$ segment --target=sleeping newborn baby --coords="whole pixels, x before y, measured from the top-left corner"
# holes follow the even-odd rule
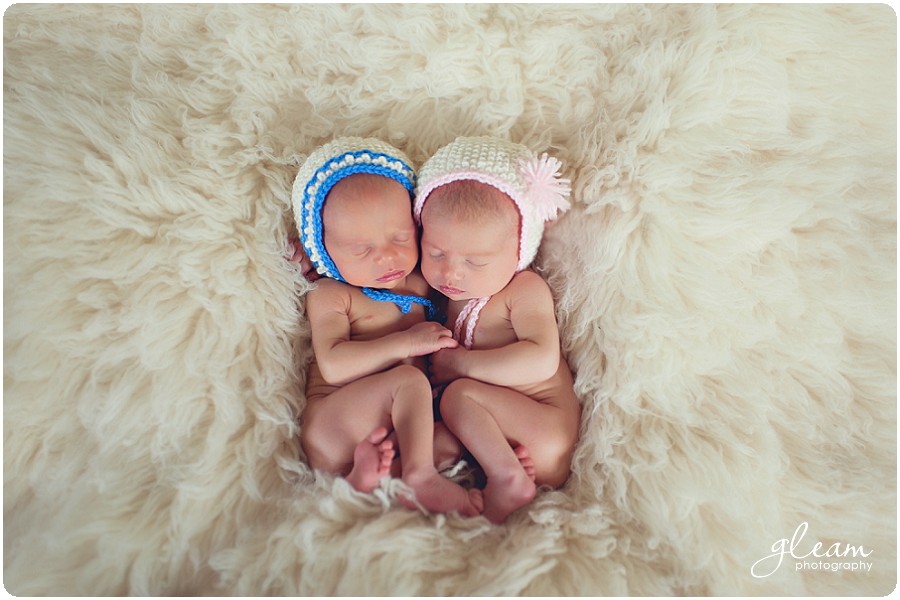
[[[402,478],[421,505],[433,512],[456,512],[473,517],[481,512],[481,491],[465,489],[439,475],[434,463],[432,394],[428,379],[418,365],[433,350],[457,346],[449,331],[433,321],[434,307],[425,296],[429,289],[418,270],[418,239],[410,208],[415,175],[406,156],[394,147],[375,139],[339,138],[312,153],[298,172],[293,191],[294,210],[303,247],[322,278],[307,296],[306,308],[311,328],[314,354],[307,383],[307,403],[302,415],[301,442],[311,468],[342,475],[358,490],[370,493],[389,472],[396,449],[388,434],[393,429],[400,449]],[[412,498],[403,503],[414,506]]]
[[[558,179],[559,162],[545,154],[540,159],[526,148],[497,138],[459,138],[441,149],[421,168],[414,211],[422,226],[422,273],[429,284],[449,298],[448,318],[460,347],[440,349],[430,356],[432,384],[449,383],[440,399],[440,413],[445,423],[481,465],[488,480],[483,495],[485,517],[497,524],[534,497],[537,485],[559,487],[567,480],[579,430],[581,409],[574,392],[572,375],[562,355],[553,299],[546,281],[528,268],[540,244],[544,223],[555,219],[558,211],[568,209],[568,181]]]

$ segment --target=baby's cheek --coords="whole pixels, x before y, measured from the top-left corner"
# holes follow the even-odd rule
[[[434,287],[435,277],[435,272],[434,268],[433,261],[426,256],[423,255],[421,265],[421,271],[427,282]]]
[[[426,257],[422,255],[421,259],[420,268],[423,275],[426,279],[430,281],[431,273],[431,267],[430,263]]]
[[[411,248],[407,254],[407,262],[411,265],[410,269],[414,268],[419,261],[419,255],[418,248]]]

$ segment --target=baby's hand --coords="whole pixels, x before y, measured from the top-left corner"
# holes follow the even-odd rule
[[[408,336],[409,346],[409,357],[424,356],[432,353],[444,348],[454,348],[459,345],[452,336],[452,332],[437,323],[431,322],[422,322],[411,327],[404,333]]]
[[[462,363],[468,351],[464,348],[460,347],[443,349],[434,353],[429,357],[430,365],[430,380],[433,385],[438,385],[448,383],[458,378],[467,376],[462,369]]]
[[[309,282],[313,282],[320,278],[320,276],[313,266],[311,261],[305,251],[299,239],[292,237],[289,241],[288,255],[285,256],[289,261],[299,263],[301,272]]]

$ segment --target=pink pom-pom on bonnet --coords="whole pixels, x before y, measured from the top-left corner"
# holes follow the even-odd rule
[[[560,176],[562,165],[560,161],[544,152],[540,157],[536,156],[528,160],[521,161],[520,166],[527,194],[532,203],[535,216],[545,221],[551,221],[556,219],[558,213],[568,211],[571,205],[568,200],[571,190],[569,180]]]

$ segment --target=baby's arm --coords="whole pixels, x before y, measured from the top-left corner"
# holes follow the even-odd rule
[[[447,381],[462,376],[501,386],[528,385],[545,381],[556,373],[560,362],[559,335],[552,295],[549,288],[540,276],[530,271],[519,273],[510,285],[508,301],[511,323],[518,341],[503,347],[486,350],[465,350],[461,349],[442,351],[432,357],[432,370],[437,376],[438,382],[446,377]]]
[[[307,311],[312,333],[312,344],[319,370],[327,383],[334,385],[343,385],[361,377],[381,371],[407,358],[428,354],[442,348],[452,348],[458,346],[450,331],[435,323],[419,323],[404,331],[392,333],[373,340],[355,341],[350,339],[351,328],[349,314],[350,298],[347,290],[329,280],[320,280],[318,287],[307,295]]]

